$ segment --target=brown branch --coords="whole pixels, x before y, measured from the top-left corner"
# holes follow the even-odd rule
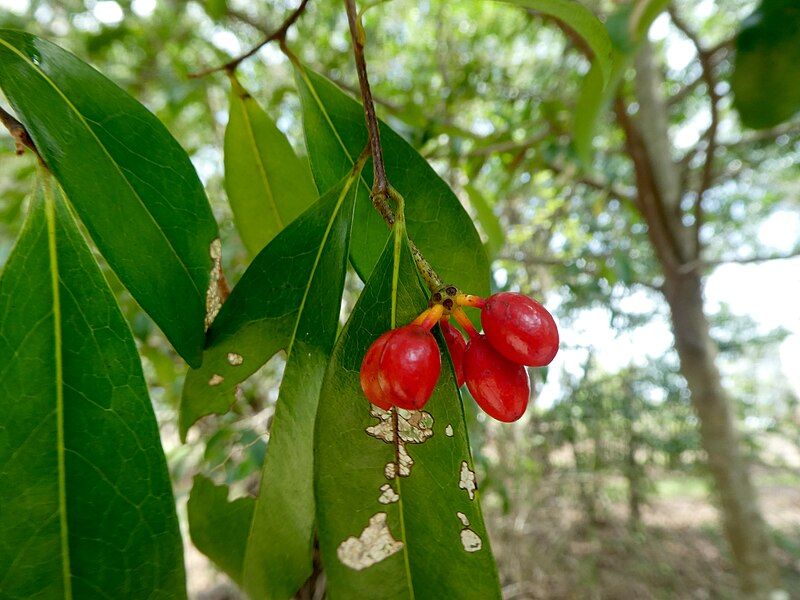
[[[379,127],[368,77],[364,50],[365,34],[356,9],[354,0],[345,0],[346,8],[354,55],[361,93],[373,162],[374,181],[372,190],[373,202],[380,201],[386,202],[389,196],[389,183],[387,178],[380,139]],[[380,208],[376,206],[380,212]]]
[[[711,122],[704,135],[706,140],[705,159],[694,205],[694,253],[697,258],[702,251],[700,233],[704,219],[704,209],[703,205],[704,195],[713,183],[714,167],[714,158],[717,146],[717,134],[720,120],[719,109],[720,95],[717,91],[713,60],[708,50],[704,47],[699,38],[682,19],[673,6],[669,6],[668,12],[674,24],[690,41],[695,47],[701,67],[701,77],[707,89],[710,104]]]
[[[633,163],[637,189],[636,204],[647,225],[648,234],[656,252],[665,268],[674,271],[681,260],[681,253],[679,244],[669,216],[667,213],[652,171],[649,154],[640,133],[627,114],[627,107],[622,97],[616,96],[614,103],[614,109],[617,121],[625,134],[625,145]]]
[[[390,186],[385,169],[379,131],[379,126],[368,78],[364,51],[365,33],[355,6],[354,0],[344,0],[350,31],[368,135],[368,142],[373,162],[373,186],[371,192],[371,199],[374,206],[389,227],[395,224],[395,216],[388,202],[390,198],[395,200],[401,208],[403,200],[399,193]],[[436,291],[445,284],[414,243],[409,238],[409,245],[413,260],[421,276],[431,291]]]
[[[35,154],[42,164],[45,164],[34,143],[27,130],[22,123],[0,106],[0,121],[5,126],[15,143],[16,154],[21,156],[24,152],[26,147]]]
[[[271,42],[276,41],[283,43],[289,30],[304,12],[309,0],[301,0],[300,4],[275,31],[266,36],[262,41],[245,53],[219,66],[205,69],[194,73],[189,74],[189,78],[199,78],[215,72],[224,71],[232,72],[243,61],[257,53],[262,47]],[[249,20],[236,13],[236,17],[254,26]]]
[[[570,173],[568,169],[553,162],[545,162],[544,166],[548,169],[558,174],[565,174],[573,178],[575,182],[608,194],[617,199],[632,205],[636,205],[636,197],[634,191],[627,191],[615,186],[609,182],[599,179],[591,175],[585,174],[575,178],[575,173]]]

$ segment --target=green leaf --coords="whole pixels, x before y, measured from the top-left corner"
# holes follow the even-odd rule
[[[318,196],[307,165],[298,158],[286,137],[246,90],[231,74],[230,117],[226,130],[224,150],[225,164],[225,187],[238,230],[245,245],[252,255],[256,254],[285,227],[313,203]]]
[[[567,25],[583,38],[594,54],[594,60],[599,65],[603,82],[609,79],[613,65],[612,58],[612,45],[605,26],[590,10],[573,0],[499,0],[554,17]]]
[[[470,203],[476,212],[477,218],[487,238],[487,254],[491,257],[495,256],[505,244],[505,233],[499,220],[488,203],[485,197],[472,184],[468,184],[464,186],[470,200]]]
[[[800,110],[800,7],[795,0],[764,0],[755,11],[744,21],[736,42],[736,59],[731,83],[734,94],[734,104],[745,126],[759,129],[771,127],[788,120]]]
[[[54,173],[105,259],[139,304],[161,328],[179,353],[192,365],[198,366],[203,345],[207,290],[212,267],[211,244],[219,234],[201,184],[187,156],[165,127],[145,108],[101,74],[71,54],[46,41],[18,31],[0,30],[0,86],[31,135],[50,170]]]
[[[669,0],[641,0],[624,5],[608,17],[606,25],[613,46],[610,60],[611,68],[603,74],[604,68],[595,61],[583,81],[575,109],[573,123],[573,138],[577,155],[585,166],[591,165],[592,156],[592,143],[598,120],[611,103],[626,72],[630,67],[639,45],[646,35],[653,21],[669,4]]]
[[[338,329],[341,298],[345,278],[350,234],[359,170],[355,171],[288,227],[256,257],[232,293],[209,332],[210,343],[204,355],[203,367],[187,375],[181,414],[181,434],[201,414],[226,411],[233,398],[232,388],[260,367],[266,360],[281,348],[287,351],[287,361],[270,432],[268,450],[261,474],[261,486],[247,540],[243,566],[243,587],[251,597],[291,598],[311,573],[314,514],[313,479],[313,432],[320,387]]]
[[[63,200],[56,197],[51,182],[47,181],[34,200],[24,229],[0,279],[0,340],[0,406],[6,426],[0,428],[0,582],[3,598],[185,598],[182,548],[171,488],[154,413],[151,407],[132,335],[105,281]]]
[[[483,522],[477,493],[471,485],[474,477],[463,410],[451,367],[444,366],[438,386],[423,411],[400,411],[398,417],[399,437],[391,413],[370,405],[362,393],[359,377],[360,364],[369,345],[383,332],[413,319],[427,304],[413,264],[403,228],[398,224],[336,345],[322,388],[315,432],[315,481],[319,543],[331,598],[500,598],[499,581]],[[402,467],[399,477],[391,477],[399,454]],[[408,456],[413,460],[409,473],[405,471]]]
[[[452,191],[423,158],[405,140],[381,122],[380,133],[388,177],[391,183],[405,199],[405,211],[409,235],[423,254],[446,283],[451,283],[470,293],[484,295],[489,293],[489,268],[487,256],[472,221]],[[352,168],[353,162],[365,148],[367,136],[362,107],[327,79],[298,65],[296,79],[302,102],[305,134],[312,170],[319,189],[328,189]],[[369,200],[372,176],[371,170],[365,170],[358,193],[351,249],[351,260],[363,281],[369,277],[390,233]]]
[[[256,499],[248,497],[239,498],[231,502],[228,501],[228,487],[224,485],[217,486],[208,478],[199,475],[194,478],[193,485],[187,504],[188,521],[190,534],[193,544],[235,582],[241,586],[246,544]]]

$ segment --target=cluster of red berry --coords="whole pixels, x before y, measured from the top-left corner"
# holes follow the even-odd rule
[[[486,299],[459,293],[452,285],[434,294],[431,300],[432,305],[411,323],[384,333],[369,348],[362,363],[360,375],[362,389],[370,402],[388,411],[392,406],[412,410],[421,409],[431,396],[440,374],[441,362],[438,346],[430,330],[439,322],[455,369],[459,387],[465,383],[480,407],[490,416],[500,421],[511,422],[520,418],[526,409],[530,395],[530,384],[525,366],[540,367],[549,364],[557,353],[559,341],[557,326],[552,316],[541,304],[521,294],[509,292],[495,294]],[[461,307],[467,306],[481,309],[482,334],[476,330]],[[449,321],[451,314],[469,336],[468,342]]]

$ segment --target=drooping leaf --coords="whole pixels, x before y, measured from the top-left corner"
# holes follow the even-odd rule
[[[230,117],[226,130],[224,147],[225,167],[225,187],[238,230],[245,245],[252,255],[256,255],[271,239],[313,203],[318,196],[307,165],[298,158],[286,137],[246,90],[231,74]]]
[[[554,17],[567,25],[579,35],[591,49],[594,54],[594,59],[598,65],[602,74],[601,80],[606,81],[609,77],[613,66],[611,41],[603,24],[590,10],[574,0],[499,0]]]
[[[179,353],[191,364],[197,366],[203,346],[207,291],[212,268],[211,247],[218,230],[200,182],[185,152],[158,120],[139,103],[91,67],[63,49],[25,32],[0,30],[0,85],[101,252],[135,299],[156,322]]]
[[[288,227],[258,255],[231,294],[209,332],[210,338],[202,368],[187,375],[181,414],[181,433],[201,414],[226,411],[233,398],[232,389],[281,348],[287,352],[286,366],[270,431],[269,445],[261,475],[261,485],[245,544],[241,584],[252,598],[291,598],[311,573],[314,514],[313,479],[313,432],[320,386],[337,333],[359,169],[355,171]]]
[[[498,218],[494,213],[483,194],[471,184],[466,184],[465,189],[470,199],[470,203],[476,212],[478,220],[487,238],[487,253],[491,259],[505,244],[505,233],[501,224]]]
[[[397,417],[368,403],[358,381],[360,364],[369,345],[383,332],[413,319],[427,304],[416,274],[402,226],[398,224],[370,278],[336,346],[322,387],[315,433],[315,484],[319,540],[330,597],[348,598],[500,598],[499,582],[480,509],[462,406],[449,362],[445,359],[439,384],[423,411],[399,411]]]
[[[405,199],[405,211],[409,235],[446,283],[452,283],[471,293],[487,294],[489,290],[489,267],[486,254],[473,223],[453,192],[422,157],[404,140],[382,122],[380,132],[388,177],[391,183]],[[367,135],[362,106],[327,79],[299,66],[296,70],[296,79],[302,102],[305,134],[312,170],[319,189],[327,189],[352,168],[353,163],[365,147]],[[368,279],[390,233],[369,199],[372,177],[371,170],[365,168],[358,193],[351,251],[351,260],[362,279]]]
[[[744,21],[736,41],[736,55],[734,71],[731,82],[734,95],[734,104],[746,126],[758,129],[772,127],[789,119],[800,110],[800,5],[793,0],[763,0],[754,13]]]
[[[156,423],[131,332],[70,213],[48,181],[33,201],[26,225],[0,279],[0,311],[6,316],[0,322],[0,406],[4,425],[0,425],[0,587],[2,598],[185,598],[182,549],[172,492]]]
[[[627,70],[631,65],[636,52],[655,18],[668,6],[669,0],[642,0],[624,5],[608,17],[606,25],[609,37],[612,42],[611,67],[603,77],[603,69],[598,62],[593,63],[582,84],[574,114],[573,125],[573,138],[577,155],[585,166],[591,165],[593,136],[600,118],[611,103]]]
[[[235,582],[241,587],[246,543],[250,529],[255,502],[255,498],[245,497],[239,498],[231,502],[228,501],[228,487],[224,485],[217,486],[208,478],[199,475],[194,478],[193,485],[187,504],[188,521],[190,534],[193,544]]]

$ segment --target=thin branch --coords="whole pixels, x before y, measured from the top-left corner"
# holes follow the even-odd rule
[[[699,38],[682,19],[673,6],[669,6],[668,11],[675,26],[689,39],[696,49],[702,72],[702,79],[706,86],[710,104],[711,122],[704,136],[706,140],[705,159],[694,205],[694,252],[696,257],[700,255],[702,248],[700,234],[704,219],[704,209],[703,205],[704,195],[713,183],[714,167],[714,158],[717,146],[717,134],[720,120],[719,109],[720,95],[717,91],[713,60],[708,50],[704,47]]]
[[[373,162],[373,186],[371,192],[371,199],[374,206],[389,227],[394,225],[396,217],[388,202],[389,198],[396,201],[402,210],[403,198],[390,185],[386,174],[379,132],[379,126],[368,78],[364,51],[365,33],[353,0],[344,0],[348,19],[360,89],[368,134],[368,142]],[[439,276],[414,243],[409,238],[409,245],[412,257],[421,276],[432,293],[445,285]]]
[[[679,269],[679,274],[687,274],[697,270],[706,269],[728,264],[738,264],[742,265],[774,261],[787,260],[800,257],[800,248],[796,248],[788,252],[759,255],[748,257],[724,257],[719,259],[705,260],[694,260],[682,265]]]
[[[368,77],[364,50],[365,34],[356,9],[354,0],[345,0],[349,26],[365,116],[373,162],[374,181],[372,190],[373,202],[382,199],[384,203],[389,196],[389,183],[387,178],[380,139],[379,127]]]
[[[558,174],[567,174],[578,183],[599,191],[604,192],[619,200],[636,206],[636,198],[635,191],[626,191],[611,183],[587,174],[576,177],[576,173],[572,173],[566,168],[553,162],[545,162],[544,166],[548,169]]]
[[[271,42],[276,41],[283,43],[289,30],[304,12],[309,0],[301,0],[300,4],[286,19],[277,30],[268,35],[259,43],[245,53],[235,58],[220,66],[209,68],[190,74],[189,78],[200,78],[215,72],[224,71],[232,72],[243,61],[257,53],[262,47]],[[254,26],[250,19],[239,14],[235,14],[236,17]]]
[[[12,115],[0,107],[0,121],[6,128],[11,136],[14,140],[17,155],[22,155],[27,147],[38,157],[42,164],[45,164],[26,128]]]

